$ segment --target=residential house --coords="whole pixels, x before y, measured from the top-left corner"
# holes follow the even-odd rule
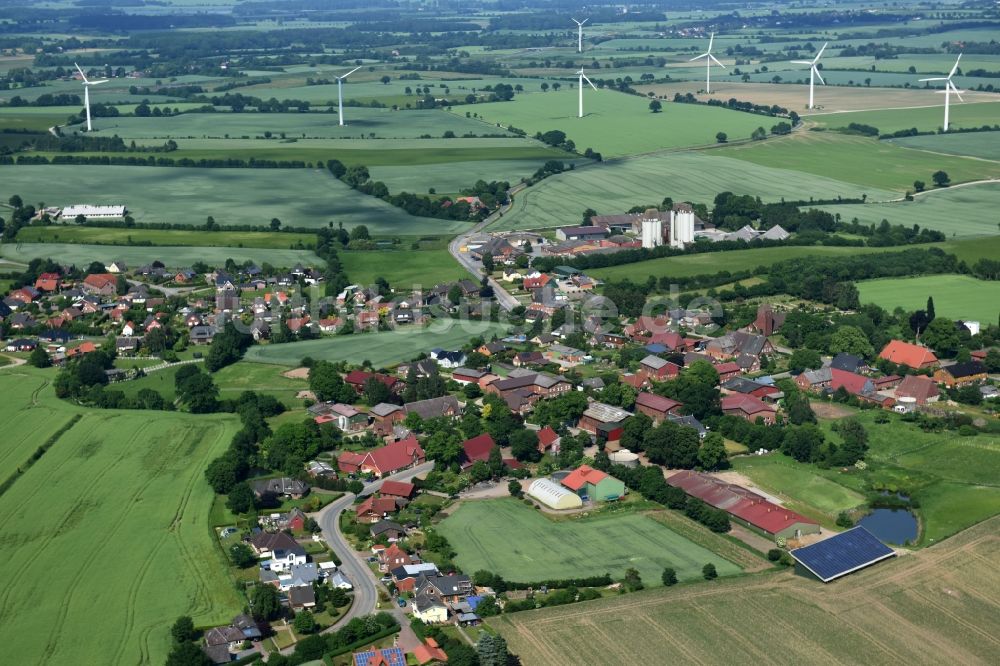
[[[655,355],[649,354],[640,361],[640,368],[644,371],[652,378],[658,381],[664,381],[678,375],[680,371],[680,366]]]
[[[875,395],[875,385],[871,378],[853,373],[835,369],[831,369],[831,380],[830,389],[835,391],[842,388],[852,395],[860,397]]]
[[[797,376],[794,381],[800,389],[810,391],[819,391],[830,386],[832,379],[832,374],[831,367],[824,367],[817,370],[808,370],[804,371]]]
[[[937,401],[939,397],[939,390],[937,384],[931,379],[927,377],[918,375],[906,375],[895,389],[895,396],[898,401],[905,402],[912,402],[918,405],[924,405]]]
[[[378,497],[371,495],[366,498],[359,504],[355,508],[356,518],[357,522],[368,523],[377,523],[388,515],[395,513],[399,507],[396,499],[388,497]]]
[[[412,413],[417,413],[424,421],[436,418],[446,417],[453,418],[461,415],[462,411],[462,407],[455,396],[448,395],[404,404],[403,409],[406,416]]]
[[[140,348],[142,338],[130,337],[117,337],[115,346],[116,352],[119,356],[130,356],[136,354]]]
[[[36,280],[34,285],[35,289],[41,292],[55,292],[59,290],[60,284],[60,275],[57,273],[41,273]]]
[[[304,531],[307,517],[299,508],[295,507],[291,511],[284,513],[276,513],[260,517],[259,521],[263,524],[271,528],[279,530],[283,530]]]
[[[750,329],[759,333],[765,336],[769,336],[778,331],[785,321],[786,314],[781,312],[776,312],[770,304],[761,304],[758,308],[757,315]]]
[[[259,480],[252,482],[251,486],[255,494],[259,498],[269,495],[279,497],[289,497],[294,499],[298,499],[306,495],[310,489],[309,485],[302,481],[286,477]]]
[[[409,363],[400,364],[397,368],[397,376],[407,379],[412,371],[415,378],[419,379],[433,376],[439,374],[437,364],[434,360],[429,358]]]
[[[507,345],[498,341],[494,341],[483,344],[476,350],[485,356],[490,357],[499,354],[501,354],[509,349]]]
[[[404,420],[406,414],[401,406],[388,403],[379,403],[370,409],[369,414],[373,420],[373,429],[375,433],[381,436],[386,436],[392,433],[394,425]]]
[[[338,429],[345,433],[354,433],[362,431],[366,429],[368,424],[368,415],[347,404],[337,403],[329,406],[329,412],[320,416],[316,417],[317,423],[330,422],[334,423]]]
[[[714,367],[719,375],[720,383],[723,383],[739,376],[743,371],[739,363],[732,361],[714,364]]]
[[[643,391],[637,394],[635,404],[636,411],[644,414],[650,417],[653,421],[654,425],[658,425],[668,419],[671,414],[677,414],[677,410],[683,405],[680,402],[648,392]]]
[[[542,353],[538,351],[530,351],[526,352],[518,352],[513,359],[513,364],[518,367],[525,367],[531,365],[540,365],[545,363],[545,359]]]
[[[292,587],[288,592],[288,602],[290,607],[295,611],[312,608],[316,606],[315,592],[312,586]]]
[[[481,379],[489,373],[479,370],[461,367],[459,368],[455,368],[452,372],[452,379],[461,385],[472,384],[479,384]]]
[[[768,402],[774,403],[784,397],[784,393],[772,383],[764,383],[740,377],[734,377],[722,383],[721,388],[723,395],[733,394],[736,393],[754,396]]]
[[[370,530],[371,538],[376,539],[386,538],[390,543],[395,542],[403,538],[406,533],[404,527],[398,523],[390,520],[381,520],[371,525]]]
[[[345,452],[338,457],[338,465],[341,471],[347,473],[353,473],[372,474],[377,477],[385,476],[423,462],[425,458],[425,454],[417,439],[412,436],[363,453]]]
[[[691,415],[685,415],[681,416],[675,415],[669,415],[668,420],[679,425],[692,428],[698,433],[699,439],[705,439],[708,433],[708,429],[695,417]]]
[[[931,368],[937,365],[938,360],[933,351],[925,347],[898,340],[892,340],[880,352],[879,357],[898,365],[903,365],[915,369]]]
[[[380,488],[379,492],[381,496],[386,497],[403,500],[408,500],[412,498],[416,491],[416,486],[412,483],[390,480],[385,480]]]
[[[297,548],[301,549],[297,541],[285,532],[265,532],[261,531],[251,537],[249,544],[251,548],[258,557],[262,559],[270,559],[275,552],[284,551],[293,551]],[[302,552],[304,555],[304,548]]]
[[[609,441],[615,441],[621,437],[623,423],[631,417],[632,413],[617,407],[598,402],[592,402],[584,412],[579,423],[579,428],[593,435],[602,437]]]
[[[397,544],[393,543],[386,547],[378,546],[379,550],[378,555],[379,570],[384,573],[402,567],[413,564],[413,560],[410,555]]]
[[[466,356],[464,352],[460,351],[448,351],[438,348],[431,351],[431,356],[441,367],[448,368],[457,368],[462,366],[466,360]]]
[[[467,467],[477,462],[488,462],[491,451],[497,446],[490,433],[484,433],[467,440],[462,443],[464,458],[463,467]]]
[[[934,380],[950,388],[961,387],[970,384],[984,382],[987,378],[987,372],[986,367],[981,361],[971,360],[942,367],[934,373]]]
[[[353,666],[406,666],[407,662],[404,652],[401,647],[392,647],[376,648],[370,647],[360,652],[352,654],[352,662]]]
[[[206,345],[211,344],[216,331],[214,327],[210,326],[201,325],[199,326],[193,326],[189,332],[189,341],[196,345]]]
[[[351,386],[355,391],[359,395],[363,393],[366,382],[371,379],[381,382],[393,392],[398,393],[402,391],[405,385],[397,378],[392,376],[379,373],[374,373],[357,370],[354,370],[347,373],[344,379],[345,383]]]
[[[744,354],[748,354],[755,357],[765,354],[773,353],[773,347],[765,336],[741,331],[733,331],[723,336],[710,340],[705,347],[705,353],[718,360],[736,358]]]
[[[419,666],[423,666],[430,663],[443,663],[448,661],[447,655],[434,638],[428,636],[422,644],[413,649],[413,654]]]
[[[752,423],[761,418],[765,424],[772,425],[775,421],[777,408],[765,403],[760,399],[754,396],[736,393],[722,397],[721,407],[724,414],[736,416]]]
[[[588,465],[581,465],[561,480],[562,485],[571,490],[582,498],[587,498],[592,501],[603,501],[616,500],[625,495],[625,487],[623,482],[599,470],[593,468]]]
[[[561,438],[557,432],[550,426],[544,426],[538,433],[538,443],[539,451],[543,454],[550,451],[553,454],[558,454],[560,450],[560,446]]]
[[[864,374],[871,370],[866,361],[860,357],[845,352],[841,352],[834,356],[830,364],[830,368],[853,373]]]

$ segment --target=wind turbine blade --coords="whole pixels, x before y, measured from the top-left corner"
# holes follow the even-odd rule
[[[826,85],[825,82],[818,69],[814,67],[813,70],[815,74],[815,75],[823,85]]]
[[[788,61],[793,64],[812,65],[814,61],[795,60],[793,61]]]
[[[75,66],[77,70],[80,74],[84,83],[89,83],[89,82],[85,74],[78,64],[74,63]]]
[[[819,61],[819,60],[826,48],[828,44],[828,43],[829,42],[825,43],[816,56],[813,61],[814,63]]]
[[[921,82],[940,81],[945,81],[950,80],[946,77],[934,77],[932,78],[926,78],[920,79],[917,81]]]
[[[580,23],[581,26],[589,21],[589,17],[585,19]]]
[[[712,61],[713,61],[721,67],[726,68],[720,61],[711,54],[708,54]]]
[[[958,57],[947,78],[950,80],[954,75],[958,69],[960,60],[962,56],[961,52]]]
[[[705,53],[700,55],[699,55],[689,60],[689,62],[692,62],[711,55],[709,53]]]
[[[89,85],[96,85],[107,82],[110,80],[108,79],[104,79],[100,80],[96,80],[88,81]]]
[[[959,99],[960,101],[964,103],[964,99],[961,96],[961,92],[965,92],[964,91],[960,91],[949,79],[949,85],[951,89],[956,95]]]
[[[345,74],[335,78],[341,79],[345,79],[355,72],[362,68],[359,66]]]
[[[598,90],[596,87],[586,75],[582,74],[581,75],[583,78],[595,91]]]
[[[709,46],[707,50],[707,53],[711,53],[712,48],[714,41],[714,33],[711,33],[710,38],[710,42]]]

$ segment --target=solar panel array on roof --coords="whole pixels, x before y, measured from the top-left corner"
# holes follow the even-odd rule
[[[859,526],[815,544],[790,551],[791,556],[825,583],[895,555],[895,551],[881,542],[865,528]]]

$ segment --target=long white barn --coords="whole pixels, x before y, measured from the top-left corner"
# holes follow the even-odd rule
[[[93,218],[97,219],[108,218],[121,218],[125,216],[126,210],[126,206],[97,206],[82,204],[68,206],[62,209],[62,218],[74,218],[81,215],[89,219]]]

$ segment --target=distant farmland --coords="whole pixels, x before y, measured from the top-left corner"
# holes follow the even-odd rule
[[[310,250],[275,250],[252,248],[222,247],[147,246],[94,245],[71,243],[19,243],[15,245],[9,244],[0,245],[0,257],[25,264],[33,258],[48,258],[84,267],[97,260],[106,264],[116,260],[124,260],[131,268],[158,260],[170,268],[190,267],[195,261],[202,261],[209,265],[220,265],[230,258],[239,263],[249,260],[259,264],[266,262],[278,267],[290,268],[299,262],[305,265],[319,265],[321,260]],[[137,229],[136,236],[140,236],[142,231]]]
[[[984,325],[995,323],[1000,312],[1000,282],[979,280],[965,275],[940,275],[934,276],[871,280],[857,283],[862,303],[873,302],[891,312],[898,306],[910,311],[924,308],[928,297],[934,297],[936,315],[955,319],[978,320]]]
[[[1000,574],[994,564],[1000,553],[1000,519],[993,518],[929,549],[877,565],[827,585],[788,572],[685,585],[547,609],[515,613],[488,619],[489,626],[498,631],[523,663],[556,666],[605,666],[609,664],[710,664],[725,663],[824,664],[993,664],[1000,647]]]

